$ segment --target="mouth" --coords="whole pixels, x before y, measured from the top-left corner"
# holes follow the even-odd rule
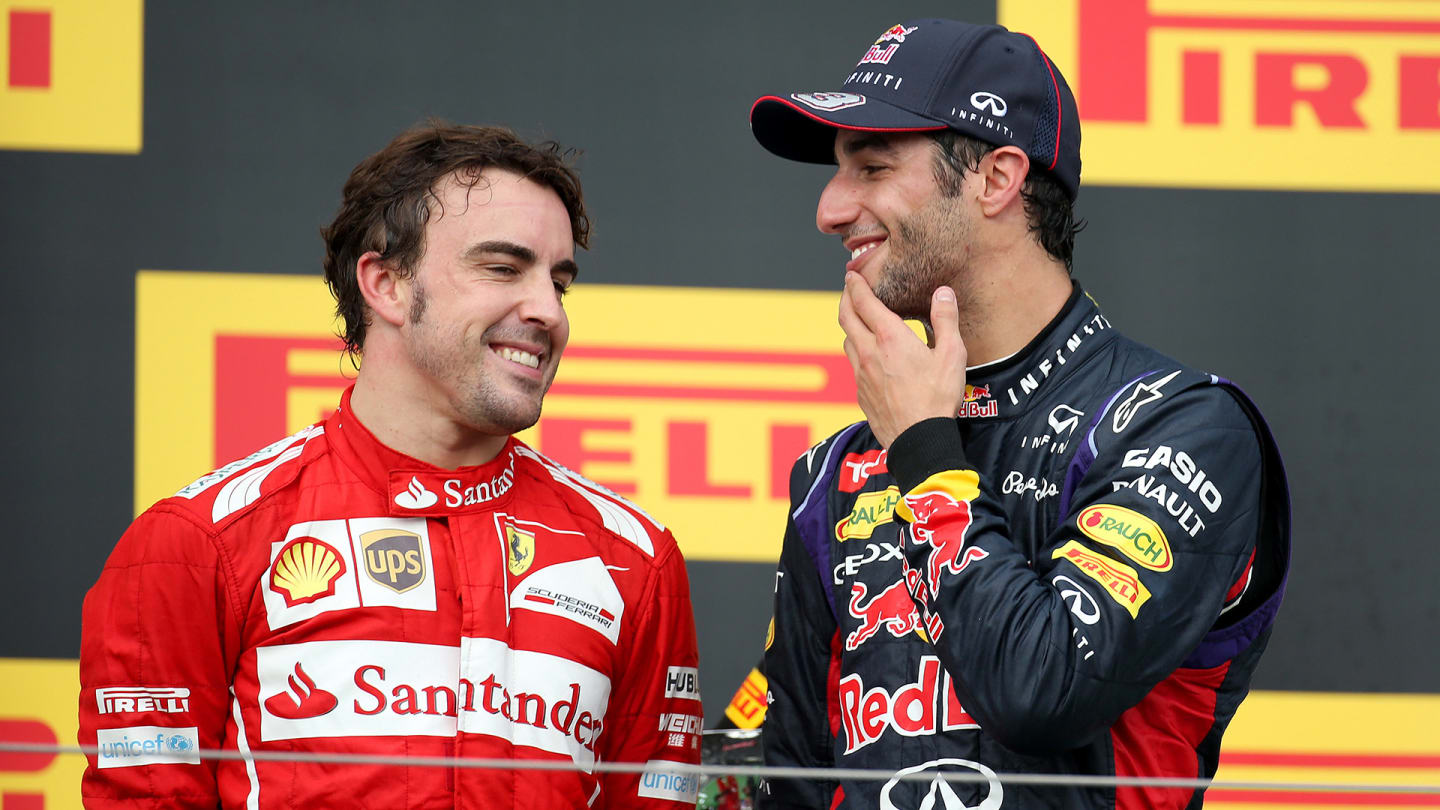
[[[887,242],[887,237],[882,235],[849,241],[844,245],[850,252],[850,258],[846,265],[846,271],[858,271],[865,262],[866,257],[878,247]]]
[[[503,359],[534,370],[538,370],[540,366],[541,356],[532,352],[510,346],[493,346],[492,350]]]

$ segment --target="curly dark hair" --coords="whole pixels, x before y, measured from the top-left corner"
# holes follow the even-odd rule
[[[1075,237],[1086,225],[1085,221],[1075,219],[1073,203],[1054,176],[1032,163],[1021,192],[1029,230],[1050,255],[1065,265],[1067,272],[1071,272]],[[957,196],[965,174],[976,169],[984,156],[995,150],[996,146],[948,129],[929,134],[937,146],[934,176],[945,196]]]
[[[572,153],[551,140],[532,145],[520,139],[512,130],[499,127],[458,125],[431,120],[403,132],[388,145],[356,166],[344,186],[340,208],[331,224],[320,231],[326,247],[323,265],[325,280],[335,298],[337,315],[345,321],[343,338],[347,351],[360,354],[371,317],[355,276],[356,261],[367,252],[376,251],[402,278],[411,274],[425,250],[424,237],[439,181],[454,174],[464,184],[475,185],[486,167],[512,171],[556,192],[568,211],[574,243],[588,248],[590,224],[578,175],[568,161]]]

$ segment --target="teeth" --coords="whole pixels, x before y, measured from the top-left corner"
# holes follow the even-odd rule
[[[881,244],[881,241],[877,241],[867,243],[859,247],[852,251],[851,256],[852,260],[860,256]]]
[[[529,367],[533,369],[538,369],[539,365],[539,358],[532,354],[508,347],[502,347],[497,351],[503,359],[513,361]]]

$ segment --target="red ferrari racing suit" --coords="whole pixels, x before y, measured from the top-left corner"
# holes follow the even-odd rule
[[[697,779],[673,766],[698,763],[701,720],[694,627],[685,566],[671,533],[638,508],[511,439],[493,461],[448,471],[387,449],[349,413],[348,392],[333,416],[196,481],[142,514],[124,535],[84,603],[79,741],[98,748],[84,776],[83,795],[87,807],[309,807],[452,808],[694,807]],[[269,760],[266,756],[290,752],[573,762],[574,770],[548,771],[414,764],[326,764]],[[645,774],[596,774],[594,762],[648,762]],[[202,748],[239,752],[235,759],[202,758]]]

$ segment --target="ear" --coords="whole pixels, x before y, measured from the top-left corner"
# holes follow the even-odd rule
[[[979,198],[980,205],[985,216],[992,217],[1003,211],[1019,197],[1030,168],[1029,156],[1014,146],[1002,146],[987,154],[979,164],[977,173],[982,181]]]
[[[394,269],[385,263],[377,251],[368,251],[357,260],[355,270],[358,287],[368,306],[377,318],[396,327],[403,326],[409,310],[411,290],[408,280],[397,277]]]

